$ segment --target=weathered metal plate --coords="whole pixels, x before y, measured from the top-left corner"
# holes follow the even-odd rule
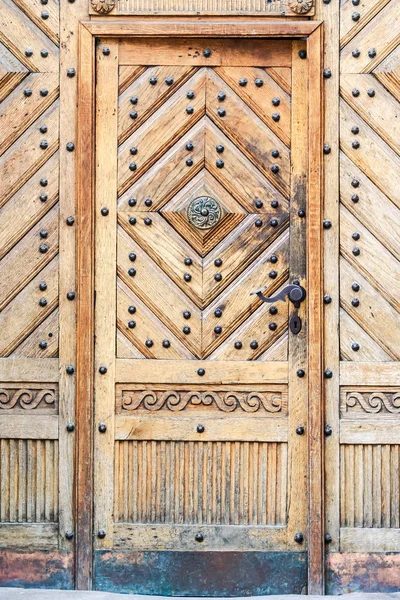
[[[218,596],[222,597],[278,594],[301,593],[307,581],[307,564],[305,552],[181,552],[170,551],[150,552],[121,552],[97,551],[95,555],[94,582],[94,589],[114,592],[179,596]]]
[[[5,587],[42,588],[57,589],[73,589],[74,585],[73,568],[73,554],[71,553],[57,551],[47,552],[40,551],[36,552],[26,552],[8,551],[1,548],[0,555],[0,586]]]
[[[400,553],[333,553],[327,555],[326,570],[326,593],[330,595],[343,594],[354,592],[379,593],[391,593],[400,591],[400,580],[399,576],[400,568]]]

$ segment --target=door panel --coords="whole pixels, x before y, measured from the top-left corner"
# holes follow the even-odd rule
[[[140,42],[100,40],[96,53],[96,190],[95,243],[96,335],[95,358],[95,578],[97,588],[116,587],[109,568],[116,559],[125,574],[117,589],[129,591],[153,561],[168,561],[172,573],[188,561],[194,578],[175,583],[183,594],[198,594],[203,576],[199,554],[212,555],[230,575],[230,582],[209,581],[215,594],[256,593],[261,568],[292,568],[292,574],[272,583],[265,573],[261,592],[300,591],[305,584],[307,435],[307,328],[305,302],[298,308],[287,300],[268,305],[251,293],[264,284],[269,297],[296,280],[306,287],[306,236],[305,221],[307,154],[307,69],[298,54],[304,42],[283,43],[281,66],[277,61],[275,42],[258,41],[251,53],[247,42],[226,40],[211,40],[195,44],[220,49],[206,62],[190,52],[182,63],[184,44],[154,41],[151,59]],[[250,550],[257,558],[249,569],[255,584],[241,584],[232,556],[245,565]],[[153,591],[165,594],[168,579],[160,566],[153,575]],[[300,334],[294,335],[287,324],[296,313],[303,320]],[[280,76],[274,76],[268,66],[280,66]],[[142,582],[134,591],[147,591]]]

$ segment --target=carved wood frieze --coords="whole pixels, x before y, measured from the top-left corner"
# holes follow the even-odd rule
[[[48,414],[57,414],[58,410],[58,386],[55,384],[33,384],[28,383],[20,384],[15,384],[7,383],[0,386],[0,412],[3,411],[18,413],[23,413],[30,410],[34,410]]]
[[[341,418],[347,418],[364,417],[368,418],[374,415],[384,417],[400,415],[400,390],[385,390],[381,391],[363,390],[357,391],[343,390],[341,396]]]
[[[279,391],[268,392],[226,390],[220,391],[157,390],[131,390],[123,388],[117,395],[117,412],[134,411],[140,410],[153,412],[162,410],[178,412],[188,409],[205,409],[221,411],[227,413],[235,411],[249,413],[263,412],[270,413],[277,413],[281,416],[287,414],[287,400],[286,393]]]

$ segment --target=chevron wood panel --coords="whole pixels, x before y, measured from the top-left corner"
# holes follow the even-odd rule
[[[140,354],[149,358],[209,358],[213,360],[255,360],[280,339],[287,329],[288,308],[270,309],[249,293],[265,282],[270,294],[286,282],[288,275],[288,207],[290,123],[290,94],[262,69],[224,67],[212,69],[185,67],[150,67],[144,70],[134,70],[134,81],[128,86],[122,83],[128,75],[120,68],[120,88],[118,125],[119,139],[118,261],[119,290],[117,312],[118,329]],[[217,198],[217,227],[202,225],[196,228],[189,218],[189,205],[197,198]],[[120,338],[121,357],[129,355],[127,343]],[[252,131],[258,131],[257,141],[251,139]]]

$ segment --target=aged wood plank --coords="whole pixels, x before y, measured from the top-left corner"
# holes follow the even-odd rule
[[[400,541],[400,529],[382,528],[370,527],[372,528],[363,528],[347,527],[340,529],[340,551],[344,553],[357,552],[382,552],[396,552]]]
[[[10,419],[9,415],[4,414],[0,414],[0,425],[3,439],[24,439],[39,440],[57,439],[59,426],[58,421],[58,415],[19,414]]]
[[[38,326],[12,353],[9,357],[24,358],[38,358],[45,357],[49,358],[58,356],[59,334],[59,311],[57,308],[53,313]],[[44,341],[47,345],[44,349],[40,343]]]
[[[25,382],[44,381],[54,382],[58,381],[58,360],[50,358],[40,359],[18,358],[0,358],[0,381],[3,382],[21,381]]]
[[[54,523],[15,523],[11,524],[7,523],[0,523],[0,543],[2,547],[13,548],[23,550],[28,546],[32,551],[55,550],[58,548],[58,524]]]
[[[394,386],[398,385],[400,374],[400,367],[398,362],[370,362],[358,363],[340,362],[340,376],[342,385],[347,385],[358,386],[362,381],[362,385],[383,386]]]
[[[346,420],[341,420],[340,437],[341,444],[400,444],[400,434],[397,421],[385,420],[377,421],[376,419],[368,421],[359,419],[358,421]]]
[[[358,33],[388,4],[389,0],[363,0],[359,13],[357,6],[348,0],[341,5],[340,10],[340,47],[342,48],[351,41],[354,36]],[[358,19],[352,19],[356,12],[359,16]],[[355,57],[353,62],[356,62]]]
[[[340,308],[340,352],[341,360],[364,362],[375,361],[391,361],[391,356],[380,347],[366,332],[346,311]],[[353,344],[357,345],[353,348]]]
[[[387,56],[374,70],[373,72],[375,76],[398,101],[400,103],[400,45],[394,49],[392,53]]]

